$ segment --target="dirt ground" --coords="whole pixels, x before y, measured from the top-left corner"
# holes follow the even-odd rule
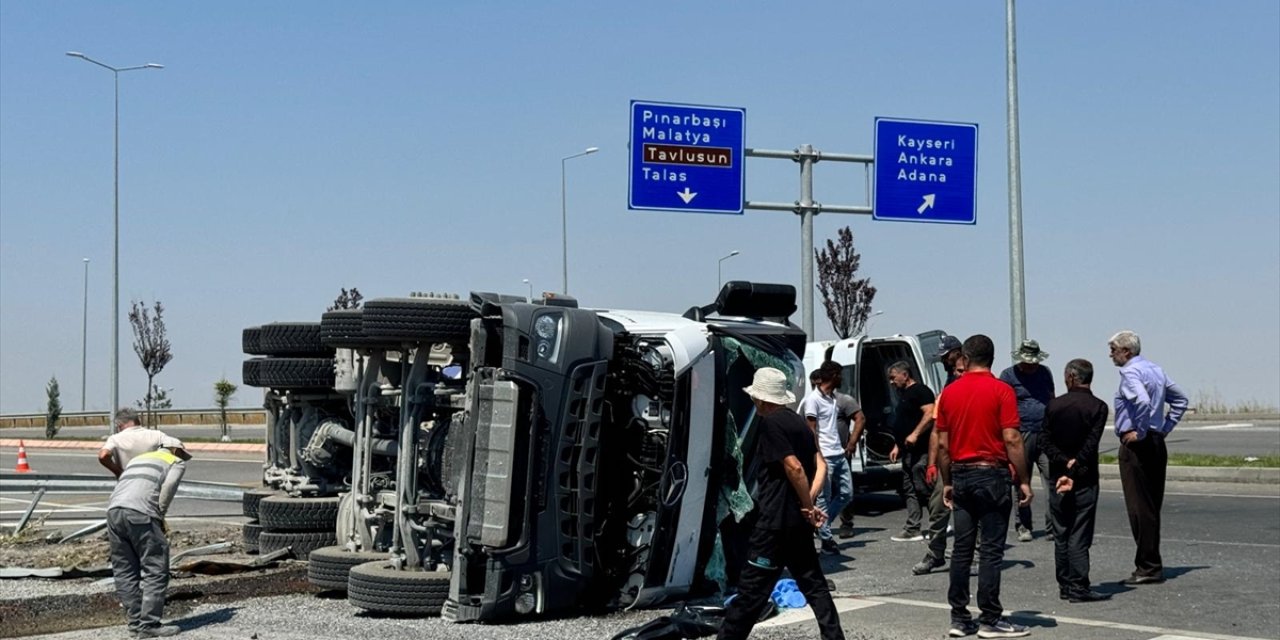
[[[17,536],[0,535],[0,567],[50,568],[55,567],[67,568],[101,566],[108,563],[108,543],[106,531],[102,531],[78,540],[60,544],[48,544],[44,538],[53,531],[42,527],[39,522],[34,522]],[[228,553],[243,554],[241,528],[237,525],[190,531],[175,531],[170,534],[171,555],[175,555],[185,550],[201,546],[228,541],[236,543]]]

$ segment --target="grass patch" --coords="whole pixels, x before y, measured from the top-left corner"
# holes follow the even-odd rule
[[[1168,466],[1217,467],[1260,467],[1273,468],[1280,467],[1280,456],[1264,456],[1250,457],[1204,454],[1190,453],[1170,453],[1168,459]],[[1117,454],[1101,454],[1099,463],[1106,464],[1116,464],[1118,460]]]
[[[1277,409],[1274,405],[1253,399],[1239,400],[1232,404],[1226,402],[1216,387],[1208,391],[1199,390],[1193,395],[1192,404],[1198,413],[1213,414],[1259,414],[1276,413]]]

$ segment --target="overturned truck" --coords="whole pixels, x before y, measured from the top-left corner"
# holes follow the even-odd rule
[[[550,295],[531,303],[520,297],[474,292],[466,299],[432,296],[370,300],[363,309],[326,312],[316,328],[319,343],[333,350],[331,387],[272,387],[278,378],[256,379],[274,409],[263,493],[257,514],[264,538],[278,524],[331,522],[331,545],[309,549],[309,580],[324,588],[346,591],[351,605],[376,612],[442,616],[457,621],[493,621],[585,609],[632,608],[723,589],[737,580],[752,516],[750,479],[754,477],[754,407],[742,391],[760,366],[778,367],[800,391],[805,334],[787,320],[796,309],[792,286],[730,281],[711,304],[681,314],[583,309],[571,298]]]

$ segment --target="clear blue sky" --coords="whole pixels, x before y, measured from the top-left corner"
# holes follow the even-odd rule
[[[0,412],[40,411],[48,378],[57,375],[67,409],[79,409],[83,261],[90,257],[88,406],[104,410],[109,400],[112,173],[112,80],[108,71],[63,55],[73,49],[118,66],[158,62],[166,69],[121,74],[121,301],[162,299],[176,356],[158,379],[182,406],[208,406],[220,375],[239,383],[241,327],[276,320],[316,320],[341,287],[356,286],[369,297],[403,295],[411,290],[524,292],[523,277],[550,291],[560,282],[560,158],[592,145],[601,152],[569,162],[570,289],[585,305],[679,311],[714,298],[717,258],[737,248],[742,254],[724,263],[726,278],[799,283],[799,222],[793,214],[768,212],[726,216],[628,211],[626,207],[628,104],[635,99],[745,107],[748,147],[789,149],[805,142],[827,152],[870,154],[875,116],[975,122],[979,125],[978,224],[973,227],[876,222],[862,216],[824,214],[815,221],[820,241],[852,224],[865,272],[879,288],[872,334],[943,328],[961,336],[984,331],[1009,351],[1004,2],[627,3],[52,2],[0,2]],[[1109,399],[1117,381],[1104,344],[1120,328],[1138,331],[1148,354],[1193,394],[1280,405],[1280,9],[1274,0],[1224,2],[1022,2],[1018,26],[1028,325],[1057,377],[1070,357],[1088,357],[1099,369],[1098,392]],[[790,162],[754,159],[747,166],[747,198],[788,202],[798,197],[798,170]],[[862,204],[862,170],[827,162],[816,169],[816,199],[827,204]],[[122,400],[140,398],[146,386],[122,320]],[[257,391],[242,387],[233,404],[258,405]],[[819,315],[819,338],[832,335]]]

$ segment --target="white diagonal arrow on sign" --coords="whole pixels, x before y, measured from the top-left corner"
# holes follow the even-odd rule
[[[936,194],[928,194],[923,196],[923,202],[917,209],[917,213],[922,215],[926,210],[934,207],[936,198]]]
[[[681,192],[677,192],[677,194],[682,200],[687,205],[698,193],[690,191],[689,187],[685,187],[685,189]]]

